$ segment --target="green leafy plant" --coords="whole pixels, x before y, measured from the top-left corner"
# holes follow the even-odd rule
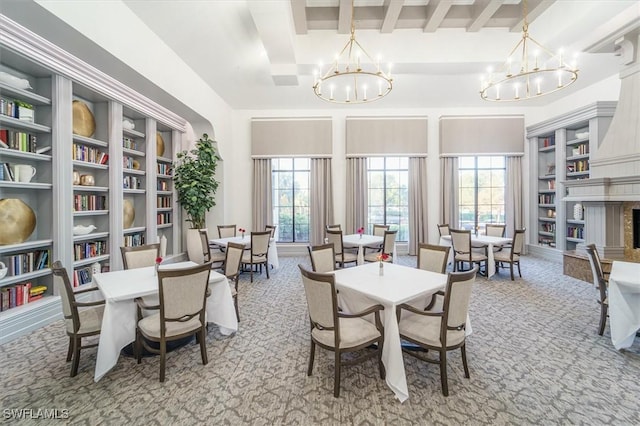
[[[174,169],[174,180],[179,202],[188,215],[187,222],[190,222],[193,229],[200,229],[205,228],[206,213],[216,205],[215,196],[219,184],[215,177],[217,163],[220,158],[215,149],[213,142],[206,133],[197,142],[195,148],[190,151],[183,151],[177,154],[177,158]]]

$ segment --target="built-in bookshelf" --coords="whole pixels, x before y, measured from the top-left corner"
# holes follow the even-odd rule
[[[119,247],[129,243],[140,244],[155,241],[158,237],[157,163],[171,164],[173,146],[160,159],[156,158],[155,136],[158,129],[167,134],[167,141],[178,140],[186,129],[186,121],[159,105],[30,32],[0,13],[0,27],[7,30],[0,39],[0,70],[21,79],[19,85],[0,82],[0,201],[6,199],[20,200],[35,216],[36,224],[32,233],[21,243],[0,243],[0,260],[11,268],[0,281],[0,301],[8,292],[9,302],[14,299],[14,307],[0,305],[0,344],[61,317],[60,297],[55,287],[50,265],[57,260],[65,267],[73,284],[79,287],[90,284],[94,272],[122,269]],[[82,102],[95,123],[95,130],[90,134],[74,131],[74,101]],[[131,200],[136,210],[134,222],[128,227],[123,226],[125,200]],[[178,234],[169,246],[169,252],[175,252],[180,239]],[[125,128],[124,119],[131,119],[136,126]],[[174,198],[170,189],[166,194],[175,208]],[[181,232],[180,227],[172,227],[173,232]]]
[[[173,165],[172,161],[173,153],[173,130],[159,125],[156,137],[157,162],[156,167],[156,223],[159,239],[166,238],[167,242],[167,253],[171,255],[174,242],[174,207],[175,199],[173,189]]]
[[[588,179],[590,175],[590,154],[597,149],[608,128],[615,109],[615,102],[599,102],[532,126],[527,128],[527,136],[530,142],[532,170],[538,172],[532,192],[537,197],[531,225],[537,230],[536,238],[529,241],[534,246],[564,250],[574,250],[586,242],[584,210],[581,201],[568,201],[564,199],[566,192],[565,182],[580,179]]]

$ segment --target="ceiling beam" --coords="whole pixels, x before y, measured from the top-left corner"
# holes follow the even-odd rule
[[[557,1],[555,0],[530,0],[527,4],[527,19],[529,24],[533,22],[536,19],[545,11]],[[510,28],[510,32],[518,32],[522,31],[524,20],[522,17],[515,25]]]
[[[501,6],[505,0],[486,0],[477,3],[474,7],[474,12],[478,12],[475,18],[471,24],[467,28],[467,32],[476,32],[483,28],[484,26],[495,13]]]
[[[452,5],[454,0],[440,0],[437,4],[433,13],[428,19],[423,31],[426,32],[434,32],[441,24]]]
[[[291,0],[291,7],[295,30],[297,35],[306,34],[308,30],[307,26],[306,5],[305,0]]]
[[[340,0],[339,8],[338,29],[338,34],[346,34],[350,33],[351,29],[352,11],[352,0]]]
[[[384,17],[383,22],[381,28],[381,33],[390,33],[394,30],[404,4],[404,0],[385,0],[383,7],[384,11]]]

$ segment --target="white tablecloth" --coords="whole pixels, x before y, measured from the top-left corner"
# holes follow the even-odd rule
[[[471,239],[472,248],[486,247],[488,261],[487,262],[487,278],[488,278],[496,274],[493,250],[494,246],[500,246],[508,244],[512,242],[512,239],[503,237],[497,237],[481,235],[476,236],[472,234]],[[447,246],[452,246],[450,234],[440,237],[440,245]],[[449,253],[449,258],[448,263],[453,263],[453,248]]]
[[[249,234],[244,236],[222,238],[210,240],[210,245],[216,245],[222,247],[226,247],[228,242],[231,242],[239,244],[243,244],[246,248],[250,248],[251,244],[251,238]],[[279,263],[276,243],[274,238],[271,237],[268,250],[268,256],[269,262],[275,269],[279,269]]]
[[[635,263],[618,261],[614,261],[611,270],[609,277],[609,287],[608,292],[610,325],[612,342],[617,350],[630,347],[634,341],[636,332],[640,329],[640,263]]]
[[[402,403],[408,398],[408,388],[407,384],[398,325],[395,309],[397,305],[410,301],[414,302],[421,299],[425,302],[429,296],[439,290],[443,290],[447,281],[447,275],[431,272],[390,263],[385,263],[383,276],[379,276],[379,267],[378,262],[373,262],[364,265],[335,271],[336,287],[339,291],[338,295],[341,307],[347,312],[355,312],[362,311],[367,307],[378,303],[383,305],[385,309],[381,314],[381,318],[384,324],[384,343],[382,359],[386,369],[386,382]],[[370,320],[374,320],[372,314]]]
[[[97,383],[116,364],[121,350],[128,344],[135,340],[136,318],[135,298],[144,296],[157,295],[158,291],[158,280],[153,267],[140,268],[96,274],[92,277],[100,289],[106,301],[98,349],[94,379]],[[221,333],[227,335],[237,331],[238,325],[233,300],[227,278],[223,275],[211,270],[209,284],[212,293],[207,299],[206,312],[208,321],[219,325]],[[177,269],[195,265],[195,262],[181,262],[172,264],[161,265],[161,269]]]
[[[343,246],[347,248],[351,248],[358,247],[357,260],[357,265],[361,265],[365,263],[364,260],[364,246],[374,246],[383,244],[383,237],[366,234],[361,235],[359,234],[349,234],[343,236]],[[397,263],[396,249],[396,245],[394,243],[393,254],[393,263]]]

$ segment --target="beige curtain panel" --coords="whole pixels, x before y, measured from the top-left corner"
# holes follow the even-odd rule
[[[396,155],[417,156],[427,153],[427,117],[395,117],[391,118],[379,117],[347,117],[346,124],[346,156]]]
[[[254,159],[253,205],[253,226],[252,230],[257,231],[264,231],[266,224],[273,225],[272,181],[272,167],[270,159]]]
[[[427,157],[413,157],[409,159],[409,184],[408,188],[409,194],[409,237],[408,246],[410,255],[417,255],[419,242],[428,242],[428,209],[427,190],[428,186],[427,161]]]
[[[505,205],[506,235],[513,236],[515,229],[522,229],[523,223],[523,193],[522,188],[523,184],[522,179],[522,158],[519,156],[508,156],[506,159],[506,172]]]
[[[467,117],[453,116],[449,117],[445,116],[440,118],[440,154],[445,156],[460,154],[466,155],[481,154],[524,154],[524,116],[485,116],[477,117],[471,116]]]
[[[440,223],[449,223],[450,228],[459,228],[458,217],[458,211],[459,207],[458,194],[459,185],[458,180],[458,157],[443,157],[441,160],[441,175],[442,187],[441,212]]]
[[[310,206],[310,223],[311,227],[310,234],[311,245],[323,244],[326,224],[334,224],[334,214],[332,184],[331,159],[311,159]]]
[[[367,217],[368,199],[367,194],[368,190],[367,177],[367,159],[363,157],[357,158],[347,158],[347,163],[346,220],[345,233],[350,234],[355,233],[357,228],[366,225]]]

